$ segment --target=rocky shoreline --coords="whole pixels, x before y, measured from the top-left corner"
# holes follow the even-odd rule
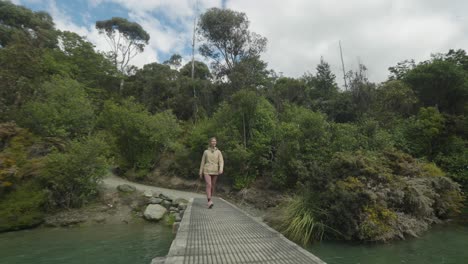
[[[97,224],[125,224],[147,222],[158,222],[172,227],[175,233],[183,216],[189,201],[183,198],[178,198],[159,192],[148,190],[143,191],[137,190],[134,186],[127,184],[122,184],[114,188],[102,188],[98,199],[93,203],[78,209],[72,209],[51,214],[45,218],[44,222],[39,226],[46,227],[60,227],[87,226]]]

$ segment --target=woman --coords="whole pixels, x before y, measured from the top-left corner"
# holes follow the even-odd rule
[[[204,176],[206,184],[206,191],[208,202],[208,208],[210,209],[213,207],[212,196],[214,193],[217,177],[223,173],[224,160],[221,151],[215,147],[217,143],[215,136],[209,140],[209,145],[208,149],[204,151],[200,167],[199,174],[200,180]]]

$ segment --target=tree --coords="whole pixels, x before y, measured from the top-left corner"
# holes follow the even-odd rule
[[[34,12],[27,8],[15,5],[7,1],[0,1],[0,48],[4,47],[21,38],[30,41],[31,46],[40,47],[48,47],[50,48],[55,47],[57,43],[56,32],[54,28],[54,24],[52,18],[48,13],[40,11],[41,12]]]
[[[146,172],[153,167],[166,150],[172,146],[180,134],[181,130],[179,123],[175,116],[169,111],[162,112],[152,115],[147,111],[144,106],[137,103],[131,99],[125,99],[121,104],[117,104],[111,101],[106,101],[100,117],[100,125],[112,134],[118,153],[120,167],[125,170],[130,169],[139,170]]]
[[[228,75],[230,82],[230,87],[232,91],[229,91],[229,95],[241,89],[250,89],[255,91],[268,85],[270,79],[268,79],[270,71],[267,70],[267,63],[261,60],[259,54],[254,56],[246,57],[241,59],[233,68]]]
[[[307,96],[306,92],[307,88],[304,81],[291,78],[282,77],[277,80],[272,88],[267,90],[267,94],[269,99],[273,104],[277,110],[282,110],[285,103],[293,103],[299,105],[305,105],[307,101]]]
[[[367,68],[364,64],[359,64],[359,71],[349,71],[347,75],[349,87],[352,95],[353,101],[355,105],[355,110],[358,115],[365,113],[369,111],[372,103],[375,96],[375,84],[368,81],[367,74]]]
[[[463,114],[468,94],[468,86],[467,75],[462,67],[450,61],[446,60],[435,59],[435,60],[421,63],[406,74],[403,80],[410,85],[424,107],[438,107],[441,112],[445,112],[451,114]]]
[[[249,31],[249,22],[245,13],[238,12],[227,9],[211,8],[201,15],[199,23],[199,31],[206,42],[200,46],[200,53],[204,56],[214,61],[212,65],[215,70],[216,74],[220,77],[227,75],[242,59],[258,55],[265,50],[267,39],[255,33]]]
[[[389,77],[390,80],[399,80],[403,78],[408,72],[416,67],[415,61],[413,60],[405,60],[401,62],[398,62],[396,66],[390,67],[389,68],[390,73],[391,73]]]
[[[94,45],[75,33],[67,31],[58,33],[60,42],[59,47],[62,52],[56,55],[64,65],[70,66],[70,76],[80,82],[84,84],[89,88],[86,92],[91,92],[95,94],[100,93],[104,87],[109,86],[109,82],[116,81],[117,70],[111,62],[101,53],[97,53],[94,49]]]
[[[328,63],[322,57],[319,63],[316,68],[317,72],[314,84],[314,88],[316,89],[318,96],[326,100],[331,98],[338,93],[338,87],[336,83],[336,76],[332,72]]]
[[[383,123],[392,126],[391,120],[400,117],[406,118],[415,113],[416,107],[418,101],[413,90],[407,84],[400,80],[391,80],[380,85],[376,90],[376,94],[374,102],[374,111],[375,117]]]
[[[96,26],[100,34],[105,34],[112,50],[111,53],[111,57],[115,65],[119,69],[121,73],[126,74],[128,70],[128,64],[131,59],[144,50],[145,45],[147,45],[150,38],[149,34],[137,23],[128,21],[126,18],[114,17],[109,20],[97,21]]]
[[[21,111],[20,123],[37,134],[44,136],[71,138],[80,137],[88,134],[93,130],[95,118],[94,108],[86,93],[83,85],[74,80],[61,77],[62,76],[54,76],[52,81],[44,83],[39,91],[40,94],[33,100],[26,103]]]
[[[316,68],[317,73],[315,75],[308,73],[303,76],[302,79],[305,83],[307,87],[307,105],[315,110],[324,112],[330,114],[333,110],[333,104],[332,104],[338,95],[338,86],[335,81],[336,77],[332,72],[328,63],[322,58]]]
[[[170,66],[172,68],[176,69],[180,68],[182,61],[182,56],[178,54],[173,54],[169,59],[163,62],[163,64]]]
[[[128,88],[123,95],[132,96],[144,104],[151,113],[155,113],[161,111],[169,109],[171,101],[178,89],[176,80],[178,79],[179,75],[177,71],[172,69],[167,65],[155,63],[145,65],[132,76],[128,80]]]
[[[211,78],[211,74],[209,69],[207,65],[204,63],[199,61],[195,61],[194,64],[194,78],[196,79],[207,80]],[[193,63],[189,62],[183,66],[180,70],[181,75],[188,77],[191,77],[192,64]]]

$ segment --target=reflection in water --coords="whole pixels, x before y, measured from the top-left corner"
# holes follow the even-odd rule
[[[173,239],[171,228],[157,224],[146,224],[138,224],[98,225],[87,227],[59,228],[41,228],[0,234],[0,264],[7,264],[60,264],[66,263],[71,264],[105,264],[110,263],[117,264],[138,263],[145,264],[150,263],[152,258],[166,255]]]

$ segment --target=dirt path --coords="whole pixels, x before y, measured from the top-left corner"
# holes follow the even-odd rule
[[[174,198],[183,198],[188,200],[190,198],[199,198],[206,197],[202,194],[190,192],[176,190],[152,186],[131,182],[111,174],[108,174],[103,180],[103,185],[107,188],[111,188],[115,189],[118,185],[125,184],[134,186],[137,190],[142,191],[150,190],[168,195]],[[200,182],[200,189],[204,188]]]

